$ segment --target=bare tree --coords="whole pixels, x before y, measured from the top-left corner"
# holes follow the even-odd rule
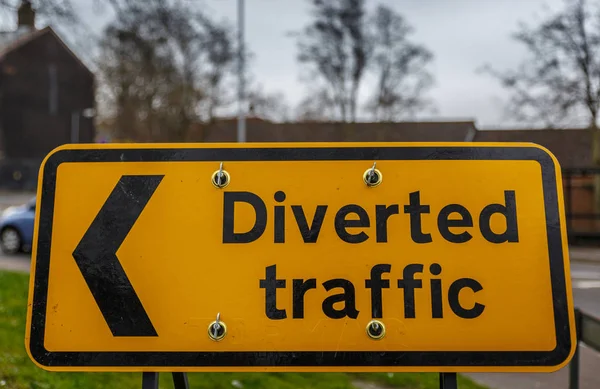
[[[517,69],[501,72],[487,65],[484,69],[500,80],[503,86],[512,91],[509,108],[518,120],[540,122],[552,127],[561,126],[564,121],[583,116],[584,123],[594,129],[597,125],[600,93],[600,30],[597,26],[600,18],[593,14],[584,0],[566,0],[564,9],[533,27],[522,23],[514,38],[526,48],[529,56]],[[600,153],[595,159],[600,163]]]
[[[386,121],[394,121],[406,116],[410,116],[430,106],[431,102],[423,97],[423,92],[432,85],[433,78],[426,69],[426,65],[433,59],[432,53],[423,46],[410,42],[407,38],[413,31],[403,17],[388,7],[381,5],[376,10],[370,24],[373,30],[372,36],[374,52],[371,66],[377,78],[375,92],[366,106],[367,110],[371,112],[375,120]]]
[[[410,115],[434,105],[422,95],[432,84],[433,78],[426,70],[426,66],[434,56],[423,46],[410,42],[408,37],[413,31],[403,17],[388,7],[380,5],[371,16],[367,15],[363,0],[311,0],[313,8],[312,21],[299,35],[298,46],[299,50],[298,59],[301,63],[310,65],[313,75],[312,80],[319,79],[325,82],[315,88],[323,103],[332,102],[336,109],[340,120],[354,122],[357,116],[359,90],[366,74],[374,74],[378,82],[375,90],[365,107],[378,120],[396,120],[403,116]],[[323,107],[314,107],[309,96],[298,110],[312,112],[309,116],[328,110]]]
[[[117,18],[107,29],[102,44],[101,59],[101,92],[115,116],[118,136],[131,138],[170,141],[186,140],[193,123],[204,120],[211,121],[217,108],[222,104],[221,89],[224,77],[230,71],[233,60],[233,49],[228,27],[212,20],[192,5],[178,1],[160,0],[111,0],[111,4],[117,11]]]
[[[204,78],[207,84],[206,89],[208,94],[207,115],[209,121],[213,121],[216,115],[215,111],[218,107],[226,104],[227,100],[227,96],[222,88],[225,78],[232,70],[235,56],[231,31],[227,26],[217,24],[205,18],[205,34],[203,47],[205,51],[206,58],[206,69],[204,73]]]
[[[217,95],[224,75],[228,70],[233,59],[231,44],[226,28],[213,21],[193,7],[180,2],[165,0],[126,0],[112,4],[119,9],[118,17],[107,29],[102,43],[101,62],[101,78],[104,92],[116,115],[117,136],[135,139],[145,139],[169,141],[181,141],[186,139],[192,124],[202,119],[203,114],[210,119],[219,103]],[[208,107],[206,112],[201,111],[203,106]]]
[[[356,121],[358,90],[366,68],[369,55],[369,44],[365,31],[365,13],[364,0],[312,0],[312,11],[313,21],[303,31],[298,42],[299,51],[298,60],[302,63],[309,64],[314,74],[322,79],[327,86],[327,93],[331,95],[342,121]]]
[[[552,15],[533,27],[523,24],[515,35],[516,40],[525,46],[530,56],[517,70],[501,72],[486,65],[485,69],[500,80],[503,86],[512,91],[509,108],[520,120],[531,120],[545,123],[549,127],[561,126],[567,120],[582,119],[591,132],[593,163],[600,166],[600,132],[598,128],[598,113],[600,105],[600,16],[598,8],[593,9],[585,0],[566,0],[564,9]],[[600,176],[596,181],[596,209],[600,211]]]

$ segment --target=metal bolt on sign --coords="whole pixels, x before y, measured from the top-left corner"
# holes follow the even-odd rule
[[[216,171],[212,174],[211,181],[215,187],[219,188],[223,188],[227,186],[229,184],[230,180],[230,176],[228,172],[223,169],[223,162],[220,162],[220,167],[218,171]]]
[[[367,334],[371,339],[378,340],[382,339],[385,335],[386,331],[385,326],[381,321],[377,320],[371,320],[367,325],[366,330]]]
[[[383,177],[381,172],[377,169],[376,168],[376,163],[375,161],[372,167],[372,168],[366,170],[363,175],[363,179],[367,186],[371,187],[375,187],[381,184]]]
[[[218,313],[217,316],[216,320],[211,323],[210,324],[208,328],[208,334],[211,339],[215,341],[219,341],[223,339],[225,337],[227,330],[227,328],[224,322],[220,321],[220,313]]]

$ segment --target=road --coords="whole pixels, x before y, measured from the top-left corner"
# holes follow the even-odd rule
[[[20,272],[30,272],[30,263],[29,256],[24,254],[20,255],[14,255],[8,256],[4,254],[0,253],[0,269],[13,271]]]
[[[14,192],[0,191],[0,211],[1,211],[10,206],[18,205],[26,203],[36,194],[32,192]]]
[[[486,373],[468,374],[475,380],[494,389],[568,389],[568,368],[564,368],[555,373],[545,374],[517,373]],[[578,262],[572,262],[572,281],[575,305],[590,314],[600,317],[600,260],[596,261]],[[582,345],[580,354],[581,358],[580,389],[600,389],[600,354]],[[28,272],[30,267],[28,255],[8,256],[0,254],[0,269]]]

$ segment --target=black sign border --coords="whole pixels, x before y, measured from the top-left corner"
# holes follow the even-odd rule
[[[244,147],[154,148],[150,145],[145,148],[58,149],[49,156],[40,171],[42,178],[39,203],[39,227],[31,319],[29,352],[36,362],[49,368],[71,367],[88,368],[117,367],[121,368],[168,367],[226,368],[271,367],[305,368],[310,367],[446,367],[450,368],[513,367],[550,367],[562,364],[569,358],[572,347],[571,330],[564,266],[561,220],[557,194],[556,169],[558,165],[546,151],[533,145],[529,147],[463,146],[413,146],[267,147]],[[110,162],[249,161],[336,161],[340,160],[356,161],[415,160],[526,160],[537,161],[541,165],[555,322],[556,348],[548,352],[540,351],[455,352],[409,351],[385,352],[376,351],[358,352],[228,352],[52,352],[45,349],[44,340],[51,241],[57,171],[60,164],[68,162]]]

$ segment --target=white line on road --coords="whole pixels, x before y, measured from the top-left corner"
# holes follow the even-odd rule
[[[600,288],[600,281],[598,280],[576,280],[572,282],[572,287],[575,289],[591,289]]]
[[[596,271],[578,270],[571,270],[571,278],[574,279],[595,279],[600,280],[600,272]]]

